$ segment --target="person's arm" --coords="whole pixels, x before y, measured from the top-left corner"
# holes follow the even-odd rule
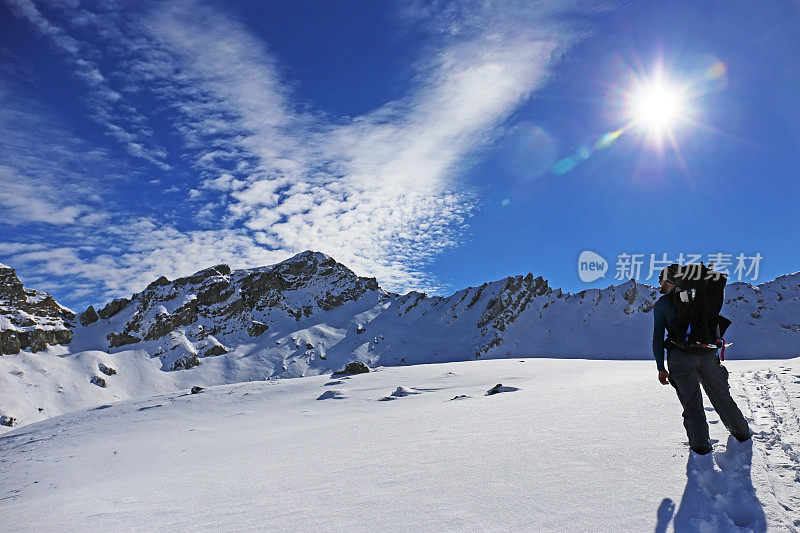
[[[666,372],[664,361],[664,351],[665,347],[664,342],[666,330],[666,319],[663,304],[659,301],[654,308],[654,316],[653,341],[652,345],[653,349],[653,353],[659,373],[659,379],[664,382],[661,378],[661,372]]]

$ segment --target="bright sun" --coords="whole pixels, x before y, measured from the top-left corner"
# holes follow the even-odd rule
[[[675,128],[690,116],[689,99],[684,88],[669,81],[662,74],[658,73],[649,79],[640,79],[633,90],[628,94],[627,103],[629,119],[643,134],[660,144],[667,138],[673,137]]]
[[[642,90],[641,94],[636,95],[635,99],[632,103],[633,112],[635,120],[646,126],[661,129],[670,126],[676,119],[680,118],[682,110],[681,102],[677,91],[667,86],[657,86]]]

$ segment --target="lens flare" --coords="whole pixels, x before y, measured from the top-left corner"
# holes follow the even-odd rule
[[[665,137],[673,137],[676,128],[690,117],[691,113],[686,89],[668,80],[658,71],[653,77],[638,80],[633,90],[629,93],[628,102],[628,113],[631,125],[635,126],[659,145],[663,143]]]
[[[726,88],[728,81],[728,66],[714,56],[702,55],[671,64],[657,58],[648,71],[642,68],[642,61],[635,58],[636,67],[621,61],[618,81],[610,85],[606,94],[606,113],[615,127],[595,138],[594,142],[581,145],[555,162],[550,169],[552,176],[562,176],[572,172],[584,162],[594,157],[597,153],[610,148],[620,139],[628,138],[641,144],[640,164],[646,161],[654,168],[664,163],[667,152],[674,154],[675,160],[689,176],[688,165],[680,146],[679,139],[694,130],[719,131],[710,123],[704,122],[703,117],[708,95]],[[653,148],[658,156],[653,158]]]
[[[681,103],[676,91],[666,87],[654,87],[642,91],[642,93],[637,95],[635,100],[632,106],[635,117],[637,121],[644,124],[649,127],[662,128],[669,126],[681,113]]]

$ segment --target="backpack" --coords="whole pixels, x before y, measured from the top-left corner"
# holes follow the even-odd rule
[[[669,341],[681,350],[697,353],[707,353],[709,349],[723,348],[722,355],[723,359],[725,343],[723,335],[732,322],[719,314],[723,304],[725,286],[728,278],[725,274],[713,271],[701,263],[698,264],[679,265],[675,277],[676,288],[671,294],[676,310],[676,318],[668,334]]]

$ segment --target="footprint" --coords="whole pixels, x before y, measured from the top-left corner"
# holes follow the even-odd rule
[[[752,440],[745,441],[744,443],[739,443],[733,436],[729,436],[725,450],[721,452],[714,452],[714,459],[716,463],[722,471],[731,470],[740,470],[743,468],[748,468],[752,462]]]

